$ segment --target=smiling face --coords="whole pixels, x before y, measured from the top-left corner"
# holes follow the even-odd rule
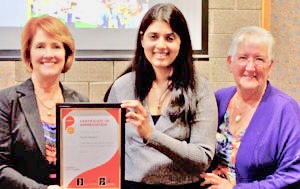
[[[164,21],[154,21],[147,29],[141,39],[141,43],[144,50],[145,55],[148,60],[152,65],[154,70],[158,68],[165,68],[171,65],[174,61],[179,53],[181,41],[180,37],[172,30],[169,24]]]
[[[233,73],[234,79],[236,83],[238,90],[251,93],[251,92],[255,92],[264,90],[267,84],[267,81],[271,73],[273,62],[268,59],[268,49],[266,45],[249,43],[246,39],[244,42],[240,43],[238,46],[237,52],[235,57],[228,56],[227,59],[228,67],[229,71]]]
[[[46,78],[59,79],[59,77],[61,73],[65,63],[65,58],[66,52],[64,48],[63,43],[49,36],[45,31],[41,29],[37,29],[35,34],[32,40],[32,42],[30,50],[30,58],[32,65],[33,70],[32,73],[35,77],[40,78]]]

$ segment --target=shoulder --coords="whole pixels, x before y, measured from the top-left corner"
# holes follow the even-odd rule
[[[116,87],[121,87],[125,89],[125,85],[127,87],[131,87],[129,86],[133,87],[135,82],[135,72],[130,72],[120,77],[114,81],[113,88]]]
[[[89,98],[84,95],[80,93],[75,90],[70,88],[63,84],[60,84],[63,91],[63,95],[65,99],[65,101],[69,101],[73,102],[71,101],[78,102],[89,102]]]
[[[213,90],[209,81],[206,77],[200,74],[197,74],[195,77],[196,85],[195,85],[197,93],[200,94],[202,94],[208,92],[213,93]]]
[[[219,115],[219,121],[221,120],[225,113],[229,103],[232,97],[236,91],[236,87],[234,86],[230,86],[232,87],[223,88],[216,91],[215,94],[216,99],[218,107]]]
[[[18,96],[16,90],[17,92],[17,86],[10,86],[12,87],[8,87],[0,90],[0,97],[1,101],[0,99],[1,102],[6,101],[10,100],[8,99],[13,99],[17,97]]]
[[[16,90],[17,86],[19,86],[19,85],[15,85],[13,86],[7,87],[0,90],[0,95],[5,95],[9,94],[16,93]]]
[[[108,102],[118,102],[127,99],[135,99],[134,91],[135,83],[135,72],[131,72],[122,76],[115,80],[112,86],[108,96]]]
[[[236,91],[236,87],[234,86],[232,86],[230,87],[218,89],[215,93],[215,94],[218,104],[221,102],[228,102],[232,97]]]
[[[271,84],[270,82],[268,85],[267,91],[265,91],[270,93],[269,97],[270,95],[270,98],[274,98],[279,99],[286,101],[293,101],[294,99],[286,93],[278,88],[272,85]]]
[[[209,82],[207,78],[201,74],[197,74],[195,77],[196,82],[199,88],[199,86],[205,86],[209,85]]]
[[[13,103],[14,104],[19,102],[19,100],[18,99],[23,97],[32,95],[34,92],[32,85],[31,80],[28,80],[24,82],[23,83],[5,88],[1,90],[0,91],[0,109],[3,110],[7,110],[11,109]],[[28,99],[27,97],[26,99]]]
[[[230,86],[232,87],[223,88],[216,90],[215,95],[219,98],[230,96],[231,98],[232,94],[234,94],[236,91],[236,87],[234,86]]]
[[[0,91],[0,95],[1,99],[6,98],[16,98],[24,95],[33,94],[34,92],[33,84],[32,83],[31,79],[29,79],[25,81],[24,82],[17,85],[12,86],[5,88],[1,90]]]
[[[299,105],[296,100],[284,92],[268,83],[268,85],[265,96],[263,99],[263,101],[269,102],[266,104],[272,105],[273,108],[281,110],[294,110],[298,112],[300,111],[300,109]],[[300,113],[299,114],[300,116]]]

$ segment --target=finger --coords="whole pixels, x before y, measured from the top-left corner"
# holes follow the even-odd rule
[[[207,178],[214,178],[216,175],[213,173],[202,173],[204,174],[200,174]]]
[[[207,185],[207,174],[205,173],[201,173],[200,176],[202,179],[201,178],[202,182],[201,181],[200,186],[204,186]]]
[[[215,174],[211,173],[209,173],[208,176],[209,179],[211,179],[211,184],[219,184],[222,180],[223,179],[219,176]]]
[[[205,179],[206,178],[211,178],[215,180],[218,179],[222,178],[221,177],[213,173],[204,173],[199,175],[201,176],[201,177]]]
[[[211,184],[211,183],[210,179],[206,178],[200,185],[201,186],[203,186]]]
[[[143,123],[145,119],[144,118],[144,117],[134,112],[128,112],[126,115],[126,122],[131,123],[138,128],[143,126]]]
[[[122,102],[121,107],[126,108],[136,108],[138,106],[139,102],[138,100],[125,100],[121,102],[121,104]]]
[[[205,185],[209,184],[216,185],[214,184],[219,184],[219,180],[220,182],[218,175],[217,177],[211,176],[213,177],[207,177],[203,178],[205,179],[201,184]]]
[[[121,107],[124,108],[126,108],[131,109],[131,110],[131,111],[134,111],[138,113],[139,114],[144,115],[142,116],[147,116],[147,112],[145,108],[143,106],[140,101],[136,100],[125,100],[123,101],[122,102]],[[132,109],[135,109],[133,110],[132,110]]]
[[[206,188],[208,189],[219,189],[219,186],[217,185],[212,185],[208,187]]]
[[[130,111],[131,112],[127,112],[125,116],[126,116],[127,119],[133,120],[137,120],[139,115],[137,113]]]

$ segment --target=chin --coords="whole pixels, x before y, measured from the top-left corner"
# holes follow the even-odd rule
[[[257,82],[246,81],[241,83],[239,84],[241,85],[239,85],[242,90],[256,90],[259,86]]]
[[[152,65],[158,68],[163,68],[167,67],[171,65],[171,63],[167,62],[157,62]]]
[[[259,86],[257,85],[246,85],[245,87],[245,85],[241,87],[243,89],[241,90],[248,91],[256,91],[257,90]]]
[[[53,78],[59,77],[60,73],[44,73],[43,75],[44,77]]]

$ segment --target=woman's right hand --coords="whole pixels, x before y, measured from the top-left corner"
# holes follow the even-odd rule
[[[205,180],[199,185],[202,186],[211,185],[207,188],[210,189],[233,189],[234,185],[233,185],[226,179],[222,178],[217,175],[216,175],[213,173],[203,173],[199,176]]]
[[[48,189],[62,189],[60,186],[56,185],[51,185],[46,188]]]
[[[128,122],[134,125],[136,128],[141,138],[147,140],[149,139],[152,132],[152,128],[151,128],[146,109],[143,106],[140,101],[136,100],[124,100],[126,101],[122,101],[121,107],[124,108],[125,108],[129,111],[126,114],[126,122]],[[130,111],[130,109],[134,109],[136,111]]]

